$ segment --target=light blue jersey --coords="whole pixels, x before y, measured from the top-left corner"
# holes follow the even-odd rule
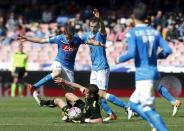
[[[92,70],[96,71],[104,69],[108,69],[109,67],[109,66],[106,55],[105,48],[100,46],[96,46],[90,45],[89,46],[91,54],[92,68]],[[88,32],[84,34],[81,39],[86,43],[88,39],[93,39],[104,44],[106,43],[106,35],[102,34],[103,33],[98,32],[95,34],[92,33],[92,32]]]
[[[126,36],[127,36],[128,48],[128,52],[126,55],[122,56],[120,56],[119,61],[119,62],[123,62],[127,61],[132,58],[134,58],[134,59],[136,70],[135,74],[136,80],[158,80],[160,76],[158,71],[157,68],[157,59],[160,58],[165,58],[170,54],[172,53],[171,49],[168,45],[166,41],[164,40],[159,32],[152,28],[144,24],[139,24],[141,25],[138,25],[129,31]],[[160,47],[163,49],[161,53],[157,54],[158,47]]]
[[[67,42],[66,37],[63,35],[60,35],[52,37],[48,40],[52,44],[57,44],[58,46],[58,52],[56,57],[55,60],[59,62],[65,67],[68,69],[73,70],[74,70],[74,66],[76,55],[77,52],[80,45],[80,44],[85,43],[77,36],[75,36],[73,37],[71,42],[69,44],[68,41]]]

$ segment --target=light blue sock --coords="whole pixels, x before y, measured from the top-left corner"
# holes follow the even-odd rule
[[[166,127],[164,122],[158,113],[153,109],[146,111],[145,112],[145,113],[153,125],[157,130],[158,131],[168,131],[167,127]]]
[[[124,102],[124,101],[117,97],[113,95],[108,93],[106,96],[106,99],[112,103],[116,105],[124,108],[125,110],[128,106],[127,103]]]
[[[102,98],[101,101],[101,105],[103,109],[108,115],[112,115],[113,114],[111,109],[107,104],[106,100]]]
[[[43,78],[39,81],[33,85],[34,89],[37,89],[44,84],[50,80],[52,80],[53,79],[51,74],[49,74]]]
[[[148,122],[148,123],[153,129],[154,126],[153,125],[143,110],[142,106],[140,104],[129,101],[128,104],[130,107],[130,109],[137,113],[138,113],[139,116]]]
[[[170,93],[166,87],[162,85],[160,85],[159,89],[159,93],[167,100],[171,103],[173,104],[177,101],[176,100]]]

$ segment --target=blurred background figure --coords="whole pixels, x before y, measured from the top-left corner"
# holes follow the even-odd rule
[[[12,73],[13,81],[11,85],[11,97],[15,97],[16,95],[16,89],[18,86],[18,92],[19,96],[23,97],[23,93],[24,83],[23,79],[26,75],[27,76],[26,68],[27,66],[27,60],[28,56],[23,52],[23,45],[21,41],[20,44],[19,43],[17,51],[13,54],[12,59]]]

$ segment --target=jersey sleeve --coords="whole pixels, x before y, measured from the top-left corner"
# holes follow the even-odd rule
[[[168,44],[163,38],[160,33],[158,34],[159,40],[159,45],[162,49],[162,51],[158,54],[158,58],[160,59],[164,59],[168,57],[172,52],[171,48],[168,46]]]
[[[59,35],[49,38],[49,43],[54,44],[55,44],[61,41],[64,41],[64,36],[62,35]]]
[[[123,55],[119,57],[118,62],[121,62],[119,63],[124,62],[125,62],[129,60],[130,60],[130,59],[135,57],[136,45],[136,43],[135,34],[129,31],[126,35],[128,46],[128,51],[126,55]]]

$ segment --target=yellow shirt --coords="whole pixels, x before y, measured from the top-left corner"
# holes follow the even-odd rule
[[[12,63],[13,71],[14,71],[16,67],[20,67],[27,68],[27,61],[28,57],[25,53],[17,52],[12,56]]]

